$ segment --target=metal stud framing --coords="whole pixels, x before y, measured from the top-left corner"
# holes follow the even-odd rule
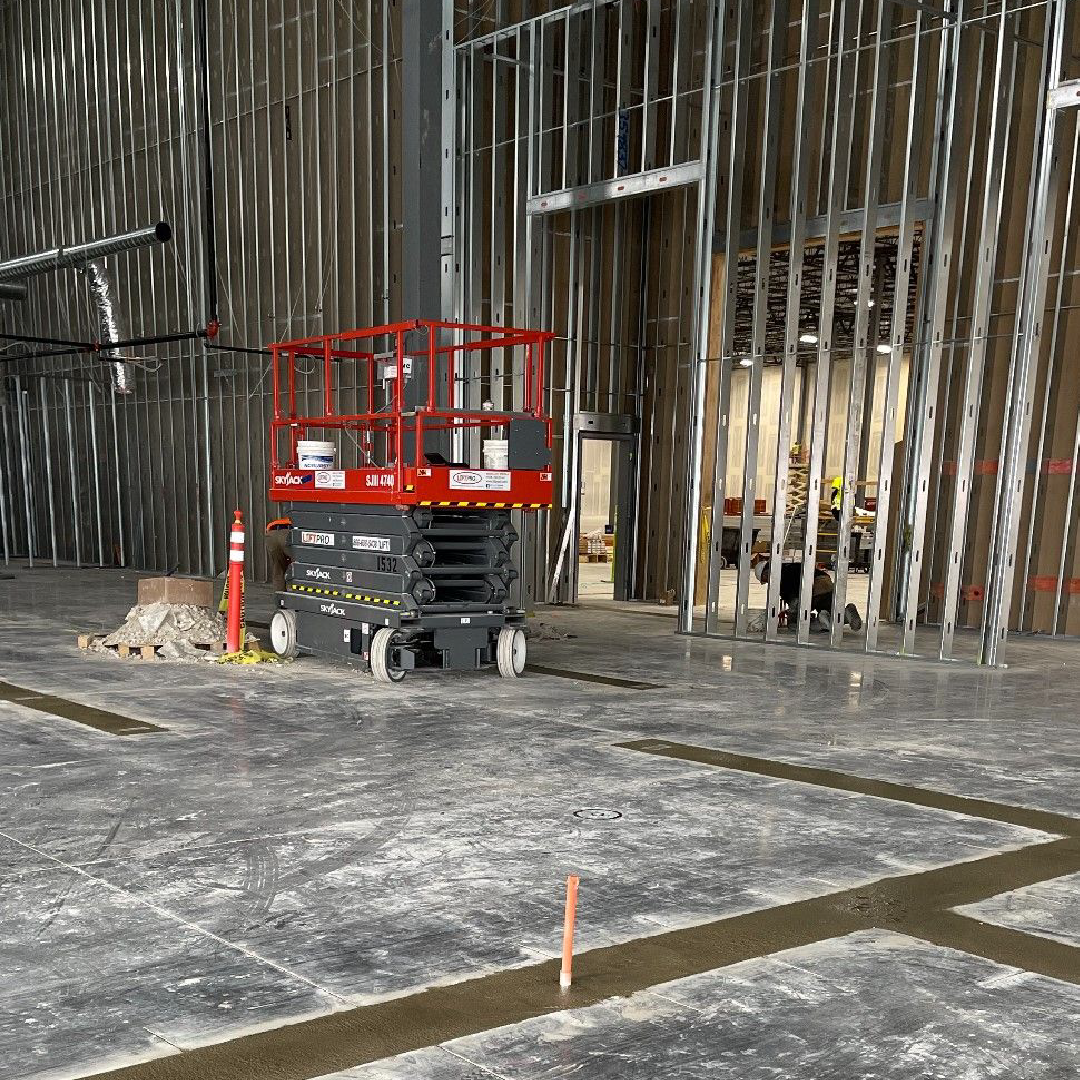
[[[454,147],[463,189],[457,193],[455,244],[463,251],[489,254],[462,259],[459,315],[470,320],[498,307],[500,296],[514,297],[516,318],[542,322],[557,333],[549,370],[550,409],[555,419],[555,462],[562,481],[558,502],[546,521],[524,524],[522,596],[569,600],[576,596],[577,473],[580,467],[577,434],[582,414],[639,417],[641,447],[634,457],[649,483],[633,493],[639,526],[617,541],[635,554],[632,576],[642,588],[677,593],[684,564],[680,554],[695,381],[688,375],[698,317],[694,229],[704,212],[702,159],[707,152],[711,105],[713,4],[620,0],[611,4],[571,3],[519,21],[507,21],[499,11],[476,9],[476,19],[458,19],[456,55],[465,72],[484,64],[506,70],[503,79],[468,80],[461,94],[466,123],[457,129]],[[481,185],[478,176],[501,176],[515,168],[507,200]],[[671,229],[649,230],[654,211]],[[657,535],[673,543],[648,542]]]
[[[1026,261],[1018,322],[1018,335],[1012,351],[1009,376],[1011,396],[1006,406],[1000,493],[994,517],[996,529],[991,553],[996,572],[989,580],[986,615],[981,628],[980,659],[986,664],[996,665],[1008,632],[1008,618],[1013,590],[1021,509],[1027,477],[1026,461],[1034,409],[1035,384],[1045,327],[1045,309],[1053,234],[1058,221],[1057,206],[1063,170],[1057,140],[1062,112],[1070,110],[1074,123],[1080,103],[1080,82],[1062,87],[1066,36],[1066,3],[1056,0],[1047,9],[1044,42],[1045,70],[1042,82],[1046,105],[1041,117],[1041,135],[1030,199],[1025,249]],[[1070,174],[1064,226],[1068,231],[1075,174]]]
[[[389,1],[325,6],[302,0],[247,0],[210,9],[204,36],[198,0],[162,5],[110,0],[43,5],[15,0],[0,5],[0,144],[19,151],[0,155],[0,259],[168,219],[174,227],[171,244],[108,259],[118,312],[130,337],[201,329],[212,313],[204,307],[206,251],[203,132],[209,119],[212,146],[219,333],[211,348],[193,340],[124,351],[130,393],[115,393],[102,360],[75,355],[33,359],[40,345],[0,344],[0,413],[10,429],[20,418],[25,435],[0,433],[1,505],[6,555],[51,559],[54,526],[57,562],[210,573],[223,567],[227,527],[236,506],[246,510],[250,526],[248,574],[266,578],[260,537],[268,514],[266,433],[270,407],[267,341],[382,321],[400,298],[400,175],[395,127],[400,121],[400,6]],[[99,336],[85,276],[72,270],[29,279],[26,303],[0,303],[0,331],[86,341]],[[210,113],[202,99],[199,61],[205,39]],[[437,268],[439,238],[429,244]]]
[[[856,38],[861,10],[854,0],[841,0],[836,20],[835,57],[832,145],[827,187],[827,217],[821,294],[819,304],[812,433],[808,473],[801,580],[798,613],[798,641],[806,644],[810,633],[814,578],[812,569],[817,563],[818,528],[821,488],[825,458],[827,416],[833,360],[833,323],[837,290],[837,270],[840,236],[840,215],[844,209],[851,150],[851,139],[858,56],[850,47]]]
[[[631,537],[635,597],[679,600],[679,629],[745,637],[762,606],[766,640],[997,663],[1010,628],[1080,633],[1076,492],[1080,407],[1065,349],[1074,331],[1076,116],[1074,47],[1080,14],[1067,0],[962,0],[939,6],[887,0],[574,0],[526,18],[527,5],[444,0],[419,35],[393,0],[324,7],[305,0],[250,0],[222,8],[188,0],[166,7],[111,0],[44,5],[12,0],[0,6],[0,142],[16,151],[0,155],[0,259],[166,217],[175,225],[170,247],[110,261],[127,333],[134,337],[222,325],[216,341],[175,341],[124,355],[132,393],[117,392],[102,360],[4,341],[0,353],[0,531],[5,557],[210,572],[221,564],[230,509],[248,508],[256,538],[265,519],[267,372],[260,350],[269,340],[396,317],[418,263],[449,316],[544,325],[558,335],[547,371],[563,494],[552,514],[526,520],[521,601],[575,599],[576,430],[584,413],[637,417],[637,522]],[[750,569],[753,542],[765,540],[774,566],[800,548],[804,568],[816,564],[822,481],[843,475],[830,634],[811,633],[812,575],[806,571],[785,631],[777,573],[762,590]],[[403,141],[403,70],[429,72],[441,85],[442,162],[423,198],[439,187],[439,222],[428,245],[410,233],[402,155],[431,152],[416,129]],[[86,280],[70,273],[30,282],[25,303],[0,300],[0,331],[84,341],[97,335]],[[507,374],[499,360],[463,371],[456,401],[503,400]],[[877,485],[867,582],[848,571],[857,554],[850,530]],[[806,497],[791,496],[792,438],[808,447]],[[865,605],[866,635],[847,633],[842,608],[852,596]],[[441,64],[416,63],[419,49],[439,41]],[[764,519],[754,509],[771,483],[773,504]],[[257,545],[248,572],[264,576]],[[725,516],[738,540],[724,545]]]
[[[721,573],[723,565],[722,545],[729,435],[731,384],[740,233],[742,216],[743,167],[746,139],[748,96],[747,79],[750,67],[751,4],[739,3],[733,29],[734,55],[730,110],[725,124],[722,120],[723,147],[717,157],[717,182],[726,201],[726,245],[724,253],[724,289],[719,356],[714,358],[719,368],[713,428],[715,443],[710,525],[709,530],[708,587],[705,622],[706,633],[714,633],[720,630],[719,600]]]
[[[1075,39],[1077,11],[1056,0],[1020,7],[965,0],[948,12],[885,0],[807,2],[798,59],[787,42],[779,70],[795,71],[784,100],[799,116],[773,170],[787,185],[788,222],[768,223],[769,178],[750,174],[769,158],[776,18],[769,1],[727,5],[727,20],[734,28],[719,93],[724,118],[718,205],[725,284],[713,400],[701,446],[715,446],[710,477],[695,488],[686,526],[710,516],[709,561],[692,560],[683,603],[704,602],[704,632],[749,637],[750,618],[763,601],[765,639],[839,648],[997,663],[1013,614],[1013,596],[1050,588],[1054,601],[1039,630],[1064,630],[1077,587],[1074,498],[1080,422],[1065,424],[1054,445],[1068,449],[1049,463],[1051,401],[1067,378],[1058,375],[1073,263],[1074,212],[1071,143],[1062,151],[1060,111],[1072,105],[1062,43]],[[782,631],[779,575],[771,574],[767,591],[753,585],[749,555],[757,533],[753,499],[761,478],[755,455],[760,404],[767,399],[758,360],[778,366],[776,467],[767,548],[775,566],[784,557],[793,520],[803,519],[801,594],[790,637]],[[749,418],[739,514],[738,574],[733,603],[722,598],[724,497],[733,479],[727,454],[731,368],[748,353]],[[827,465],[842,475],[829,638],[811,633],[813,566],[832,553],[818,550],[816,529]],[[864,598],[866,633],[854,636],[845,626],[844,606],[854,587],[852,523],[862,517],[866,485],[876,492]],[[807,411],[808,479],[805,500],[791,505],[789,457],[799,371]],[[1018,553],[1021,516],[1050,504],[1051,475],[1068,473],[1064,518],[1026,517],[1026,549]],[[773,284],[777,260],[762,273],[761,252],[786,241],[787,276]],[[824,123],[811,99],[816,65],[829,94]],[[805,39],[807,27],[830,30],[825,48]],[[942,380],[943,356],[954,357],[961,371]],[[1052,530],[1053,571],[1038,545]],[[817,139],[821,169],[809,170],[805,158]],[[806,280],[803,263],[817,244],[814,280]],[[858,240],[857,272],[844,248]],[[745,41],[739,27],[750,16],[756,29]],[[864,445],[872,430],[880,446],[869,456]],[[1017,214],[1028,220],[1024,236],[1016,236]],[[1033,94],[1049,108],[1027,109]],[[905,482],[894,490],[894,472],[901,467]],[[1018,561],[1026,580],[1013,586]]]
[[[798,508],[789,504],[788,489],[791,438],[799,339],[799,320],[807,213],[807,196],[805,180],[809,173],[810,125],[799,124],[792,150],[789,210],[788,288],[785,315],[785,340],[782,367],[773,510],[770,535],[770,561],[777,566],[781,564],[788,530],[793,521],[792,513]],[[816,49],[817,20],[815,16],[815,0],[805,0],[800,34],[798,78],[796,97],[796,116],[806,113],[807,102],[814,99],[815,86],[812,81],[820,70],[809,63]],[[777,640],[780,614],[780,573],[770,575],[767,593],[765,638],[770,641]]]

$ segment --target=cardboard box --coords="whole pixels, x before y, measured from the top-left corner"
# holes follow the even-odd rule
[[[183,604],[207,608],[217,607],[213,580],[199,578],[173,577],[142,578],[138,583],[138,604],[143,605],[156,603]]]

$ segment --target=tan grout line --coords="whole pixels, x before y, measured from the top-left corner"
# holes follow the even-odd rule
[[[567,996],[558,992],[558,960],[532,964],[337,1012],[96,1075],[86,1080],[225,1080],[305,1080],[522,1021],[644,991],[678,979],[869,929],[890,930],[1080,985],[1080,949],[1024,933],[992,927],[981,936],[982,923],[946,909],[1080,870],[1080,837],[1071,818],[834,773],[651,740],[623,747],[734,769],[736,758],[752,765],[749,771],[770,775],[782,770],[783,778],[1042,829],[1050,821],[1071,826],[1072,834],[910,874],[897,875],[829,894],[590,950],[577,956],[575,985]],[[976,804],[992,814],[974,814]]]
[[[627,996],[656,984],[866,928],[861,918],[831,911],[822,897],[785,906],[784,926],[776,928],[777,908],[583,952],[576,959],[574,988],[565,996],[558,988],[559,960],[515,968],[339,1012],[100,1074],[86,1080],[262,1080],[271,1074],[277,1080],[306,1080],[543,1015],[594,1005],[615,996]]]
[[[305,1080],[544,1015],[585,1007],[653,988],[664,983],[868,929],[887,929],[932,941],[933,928],[924,915],[947,904],[964,903],[1080,869],[1080,842],[1070,838],[1032,845],[926,871],[887,879],[821,896],[590,950],[576,957],[574,989],[566,997],[558,991],[558,961],[545,961],[350,1009],[101,1074],[87,1080],[262,1080],[270,1074],[278,1080]],[[1062,947],[1057,955],[1077,954],[1070,972],[1056,965],[1053,976],[1080,984],[1080,951]],[[964,948],[943,937],[935,943],[954,948]]]
[[[525,674],[543,675],[581,682],[602,684],[624,689],[647,690],[666,689],[663,684],[603,675],[592,673],[535,664],[530,662],[526,668]]]
[[[162,733],[168,730],[155,724],[43,692],[27,689],[5,681],[0,681],[0,701],[31,710],[37,713],[56,717],[77,723],[103,733],[121,737],[144,734]]]
[[[1001,964],[1062,981],[1080,983],[1080,948],[1052,938],[990,923],[950,910],[926,912],[917,920],[897,919],[889,928],[933,944],[954,949]]]
[[[1065,836],[1080,836],[1080,819],[1052,812],[984,799],[957,795],[895,782],[858,776],[831,769],[797,764],[658,739],[645,739],[615,743],[615,747],[656,756],[796,782],[960,814],[985,820],[997,821]]]

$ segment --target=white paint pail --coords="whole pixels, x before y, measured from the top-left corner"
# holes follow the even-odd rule
[[[487,439],[483,444],[483,466],[485,470],[495,470],[504,471],[508,469],[508,440]]]
[[[330,470],[334,469],[336,458],[336,452],[335,443],[328,441],[309,441],[301,440],[297,442],[298,466],[299,470]]]

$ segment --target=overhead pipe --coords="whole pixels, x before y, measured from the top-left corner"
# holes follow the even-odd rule
[[[30,358],[100,351],[104,360],[110,361],[114,390],[126,394],[130,389],[127,370],[123,362],[117,358],[117,349],[123,347],[116,317],[111,278],[102,260],[111,255],[151,244],[168,242],[173,234],[168,222],[160,221],[153,225],[112,236],[24,256],[0,263],[0,298],[4,297],[8,289],[25,298],[25,286],[3,284],[22,278],[63,268],[77,268],[86,273],[97,308],[102,341],[93,343],[67,343],[60,339],[22,338],[36,343],[71,344],[73,348],[30,354]],[[197,333],[189,335],[164,335],[151,338],[133,339],[140,344],[150,344],[187,337],[202,336]]]
[[[171,226],[166,222],[162,221],[153,225],[109,237],[23,256],[0,263],[0,283],[12,281],[57,269],[83,266],[92,261],[135,248],[170,241],[172,234]]]
[[[27,290],[24,285],[9,283],[0,283],[0,300],[25,301],[27,297]]]

